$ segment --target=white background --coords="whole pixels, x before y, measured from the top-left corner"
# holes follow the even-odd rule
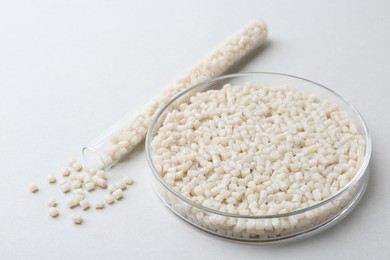
[[[0,259],[248,259],[252,258],[267,259],[389,259],[390,251],[388,236],[390,229],[390,143],[389,139],[390,85],[390,5],[388,1],[156,1],[52,1],[2,1],[0,5],[0,206]],[[352,214],[330,230],[300,242],[269,246],[251,246],[224,241],[203,233],[180,220],[164,207],[151,188],[151,174],[146,161],[143,147],[139,147],[131,159],[109,172],[111,180],[118,180],[126,175],[134,177],[136,184],[126,191],[124,200],[99,212],[92,210],[85,212],[85,223],[79,227],[70,222],[68,210],[60,204],[61,216],[55,220],[48,217],[46,202],[49,197],[63,198],[56,187],[46,184],[46,176],[59,170],[70,157],[79,156],[82,145],[87,143],[129,111],[138,107],[183,73],[229,36],[250,21],[261,18],[269,24],[269,43],[240,71],[270,71],[281,72],[308,78],[329,87],[344,96],[358,108],[366,120],[373,139],[373,149],[370,182],[365,196]],[[33,196],[28,190],[29,182],[36,182],[43,188]]]

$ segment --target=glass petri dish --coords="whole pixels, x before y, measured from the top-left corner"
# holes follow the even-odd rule
[[[178,216],[187,222],[204,231],[222,238],[240,242],[255,243],[271,243],[294,240],[316,234],[336,224],[352,211],[363,195],[369,178],[369,164],[371,153],[371,139],[363,118],[353,105],[332,90],[315,82],[302,78],[286,74],[267,72],[253,72],[227,75],[199,84],[177,95],[156,114],[148,130],[145,144],[147,159],[152,172],[152,179],[155,190],[164,204]],[[335,194],[314,205],[287,213],[272,215],[248,215],[232,214],[212,209],[196,203],[178,192],[168,185],[156,169],[152,156],[151,142],[163,123],[167,114],[181,104],[189,101],[189,98],[199,92],[222,88],[225,84],[242,85],[246,83],[260,83],[273,87],[288,86],[307,94],[314,94],[321,100],[328,100],[339,105],[342,110],[348,113],[366,142],[365,157],[359,170],[352,180]]]

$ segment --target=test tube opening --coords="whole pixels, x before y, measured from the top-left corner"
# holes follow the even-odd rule
[[[82,152],[84,159],[88,165],[96,169],[107,169],[107,165],[106,163],[100,154],[92,148],[88,147],[83,147]]]

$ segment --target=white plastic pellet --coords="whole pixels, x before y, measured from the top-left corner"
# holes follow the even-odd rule
[[[76,224],[81,224],[83,221],[83,219],[81,215],[75,215],[77,214],[73,215],[72,214],[71,220]]]
[[[73,208],[77,206],[77,205],[80,203],[72,198],[67,201],[67,205],[69,208]]]
[[[88,182],[84,184],[84,185],[88,192],[89,191],[93,191],[95,187],[95,186],[94,182],[90,181],[92,182]]]
[[[106,206],[105,205],[103,201],[99,201],[95,202],[95,208],[98,209],[102,209]]]
[[[50,207],[49,210],[49,215],[54,218],[55,216],[56,218],[59,214],[59,212],[57,208],[55,207]]]
[[[72,186],[71,184],[72,189],[79,189],[81,186],[81,181],[79,180],[75,180],[73,181],[72,182]]]
[[[69,183],[67,182],[65,183],[60,185],[60,188],[63,193],[66,193],[70,191],[71,187]]]
[[[127,185],[125,181],[123,180],[121,181],[117,183],[116,182],[116,186],[120,189],[125,190],[127,187]]]
[[[73,199],[75,203],[79,203],[84,199],[84,195],[79,193],[77,193],[73,195]]]
[[[64,167],[61,169],[61,174],[64,176],[69,176],[70,174],[70,172],[68,168]]]
[[[131,185],[135,182],[134,181],[131,177],[125,176],[123,179],[123,180],[127,185]]]
[[[77,160],[73,158],[72,158],[68,160],[68,164],[69,166],[73,166],[73,164],[77,162]]]
[[[83,172],[82,174],[82,178],[81,182],[85,184],[85,183],[92,182],[92,175],[88,172]]]
[[[122,189],[118,189],[116,190],[111,194],[115,197],[116,201],[117,200],[121,199],[123,197],[123,193]]]
[[[81,182],[82,183],[84,179],[84,177],[83,172],[77,172],[74,177],[74,180],[77,180]]]
[[[92,178],[92,179],[96,186],[98,186],[102,188],[106,188],[107,186],[107,181],[104,179],[98,176],[94,175]]]
[[[49,199],[47,204],[48,204],[49,207],[53,207],[57,205],[57,201],[53,198],[51,199]]]
[[[105,201],[107,204],[111,204],[115,202],[115,197],[111,194],[106,194],[105,197]]]
[[[101,170],[100,170],[96,172],[96,176],[98,176],[104,179],[107,179],[107,176],[105,171]]]
[[[56,177],[53,175],[48,175],[47,178],[48,182],[51,183],[55,183],[56,181]]]
[[[90,205],[87,199],[84,199],[79,202],[80,207],[84,210],[88,209],[90,206]]]
[[[72,165],[73,170],[77,171],[81,171],[83,169],[83,165],[81,163],[77,162],[76,162],[73,164]]]
[[[111,184],[109,185],[108,186],[108,190],[111,194],[112,193],[117,189],[118,189],[117,185],[115,184]]]
[[[317,189],[312,192],[313,194],[314,199],[317,201],[321,201],[322,199],[322,195],[320,190],[318,189]]]
[[[74,194],[82,194],[83,196],[83,190],[80,188],[76,188],[78,189],[73,189],[72,192]]]
[[[77,179],[77,177],[76,177],[78,173],[74,172],[69,175],[69,179],[72,181]]]
[[[30,184],[29,189],[32,193],[34,193],[38,191],[39,189],[37,185],[35,184]]]

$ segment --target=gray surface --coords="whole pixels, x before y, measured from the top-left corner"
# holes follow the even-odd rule
[[[0,259],[7,259],[165,259],[185,258],[190,259],[248,258],[273,259],[387,259],[390,254],[388,243],[390,204],[390,150],[388,114],[390,110],[389,96],[390,68],[389,35],[390,29],[389,2],[347,1],[200,1],[172,1],[168,4],[146,1],[142,3],[125,1],[0,1],[0,162],[2,166],[0,186]],[[220,240],[196,230],[170,213],[157,198],[150,185],[150,174],[142,146],[129,160],[110,172],[111,179],[115,180],[127,175],[133,176],[137,183],[125,193],[124,201],[100,212],[85,212],[85,224],[77,227],[70,222],[68,211],[61,205],[61,216],[54,220],[48,218],[46,201],[53,193],[59,198],[56,188],[46,185],[46,174],[57,172],[70,156],[79,155],[80,148],[127,112],[139,106],[175,79],[224,39],[249,21],[260,17],[268,23],[270,30],[270,43],[240,71],[275,71],[301,76],[326,85],[345,97],[357,107],[365,118],[373,138],[371,177],[366,194],[354,212],[332,229],[304,241],[275,246],[250,246]],[[42,191],[32,196],[26,188],[31,181],[42,185]]]

